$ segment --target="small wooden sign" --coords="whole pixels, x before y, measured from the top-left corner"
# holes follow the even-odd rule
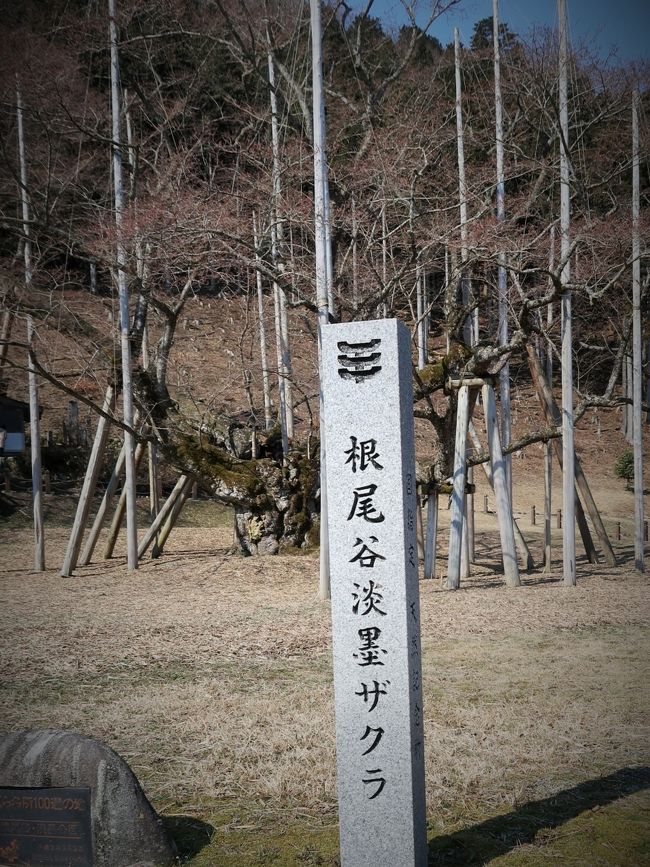
[[[93,863],[91,822],[90,788],[35,788],[12,787],[0,789],[0,867],[80,867],[92,867]]]

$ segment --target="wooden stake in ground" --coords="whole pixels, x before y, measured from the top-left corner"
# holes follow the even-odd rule
[[[31,355],[34,338],[34,326],[32,316],[27,316],[27,339],[30,350],[28,358],[28,376],[30,412],[31,464],[34,536],[34,571],[44,571],[45,567],[41,465],[40,421],[39,416],[38,387],[35,370]],[[30,223],[30,210],[27,189],[27,173],[22,101],[18,78],[16,77],[16,95],[19,161],[20,165],[20,196],[22,208],[25,281],[28,292],[32,282],[32,265]],[[6,324],[9,328],[10,319]]]
[[[576,586],[574,459],[572,346],[572,312],[571,291],[567,287],[562,295],[562,442],[563,464],[563,510],[565,518],[563,525],[563,572],[565,586]],[[570,279],[570,169],[568,103],[568,32],[565,0],[558,0],[559,36],[559,109],[561,132],[560,152],[561,244],[561,271],[560,276],[563,287],[568,286]]]
[[[516,521],[513,516],[512,522],[516,545],[524,568],[527,572],[531,572],[534,568],[534,562],[528,545]],[[482,452],[481,444],[472,421],[470,421],[469,428],[469,433],[477,454]],[[493,475],[490,464],[483,461],[480,465],[493,492],[494,490],[494,482]]]
[[[494,484],[494,488],[499,526],[505,581],[508,586],[514,587],[520,585],[520,580],[517,562],[512,517],[512,513],[496,415],[496,407],[492,385],[485,384],[482,389],[483,403],[485,412],[488,441]]]
[[[597,556],[580,502],[577,496],[576,486],[583,497],[586,507],[603,548],[606,560],[611,565],[616,565],[616,558],[600,515],[578,458],[574,456],[573,464],[574,474],[574,502],[575,514],[590,562],[598,563]],[[559,425],[561,416],[560,411],[546,382],[537,354],[532,346],[528,344],[527,351],[532,378],[543,410],[549,424]],[[560,466],[563,470],[564,451],[555,438],[553,443]]]
[[[456,589],[460,586],[461,568],[461,550],[463,531],[463,522],[466,482],[467,431],[470,418],[470,390],[468,386],[463,385],[458,389],[456,436],[455,440],[453,486],[451,502],[447,578],[445,584],[446,589]]]
[[[644,572],[644,516],[643,493],[643,441],[642,418],[642,348],[641,303],[640,250],[640,229],[639,225],[640,207],[639,144],[638,112],[639,93],[637,88],[633,94],[632,119],[633,141],[633,200],[632,204],[633,226],[633,279],[632,283],[633,305],[633,434],[634,469],[635,522],[635,567],[640,573]]]
[[[125,483],[121,493],[108,533],[103,553],[103,559],[111,559],[119,532],[121,528],[126,510],[127,500],[127,487]],[[137,471],[146,451],[145,443],[138,443],[134,456],[134,470]]]
[[[438,522],[438,492],[435,490],[428,494],[427,503],[427,527],[425,541],[424,572],[424,579],[435,579],[436,569],[437,526]]]
[[[137,569],[136,475],[135,471],[133,425],[134,417],[130,341],[129,336],[129,300],[126,276],[126,252],[122,240],[122,225],[124,206],[120,120],[121,112],[120,78],[116,16],[116,0],[108,0],[110,52],[113,172],[116,234],[117,238],[117,273],[120,317],[123,417],[129,429],[124,431],[126,480],[127,565],[129,570]]]
[[[110,422],[103,414],[99,419],[93,445],[89,459],[65,556],[60,575],[64,577],[71,577],[77,564],[81,544],[85,527],[89,516],[110,429]],[[115,406],[115,388],[109,384],[102,409],[105,413],[110,414]]]
[[[87,565],[91,560],[98,538],[107,516],[112,500],[116,493],[121,479],[124,473],[125,453],[125,448],[122,446],[96,515],[92,526],[86,539],[85,544],[78,562],[82,566]]]
[[[175,499],[171,509],[157,536],[154,539],[151,555],[152,559],[158,558],[163,552],[164,546],[172,530],[173,529],[195,483],[194,478],[190,476]]]
[[[174,488],[167,499],[163,504],[158,514],[148,529],[140,543],[138,553],[139,558],[141,558],[153,541],[156,535],[172,512],[176,502],[186,488],[191,487],[192,479],[189,475],[182,474],[179,478]]]

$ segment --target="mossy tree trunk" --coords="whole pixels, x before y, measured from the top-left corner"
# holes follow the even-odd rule
[[[304,549],[318,544],[319,510],[318,469],[317,458],[308,458],[300,449],[292,450],[284,462],[270,456],[254,460],[237,458],[223,448],[202,440],[199,436],[182,435],[169,440],[164,447],[167,458],[182,470],[195,476],[202,488],[221,502],[233,506],[235,515],[235,533],[244,554],[274,554],[287,549]]]

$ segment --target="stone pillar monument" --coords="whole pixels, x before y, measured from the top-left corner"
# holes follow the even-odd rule
[[[390,319],[326,326],[322,332],[324,406],[331,577],[335,701],[341,859],[342,867],[420,867],[427,864],[419,603],[416,534],[416,498],[410,333],[403,323]]]

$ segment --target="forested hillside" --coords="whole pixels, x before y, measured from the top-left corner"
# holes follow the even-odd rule
[[[0,286],[4,316],[2,375],[13,396],[26,395],[26,315],[34,319],[33,359],[41,382],[58,389],[62,406],[72,396],[97,412],[109,382],[119,383],[121,362],[116,294],[118,263],[126,274],[131,297],[133,374],[138,437],[155,442],[166,465],[196,475],[206,489],[238,510],[240,542],[248,550],[276,550],[278,541],[299,546],[311,541],[318,516],[318,396],[310,27],[309,7],[302,2],[131,0],[119,3],[117,19],[122,101],[121,130],[126,202],[119,240],[116,236],[111,167],[110,53],[107,10],[102,2],[22,2],[4,10],[0,67]],[[457,397],[446,388],[449,376],[497,376],[508,362],[514,387],[529,384],[528,349],[559,357],[561,294],[568,287],[572,293],[575,421],[590,407],[615,408],[627,397],[619,384],[631,347],[632,271],[632,89],[640,89],[641,251],[648,245],[649,182],[648,67],[619,68],[585,55],[571,55],[569,84],[571,244],[564,262],[560,253],[560,134],[556,34],[517,34],[501,25],[505,216],[497,214],[494,67],[491,18],[476,23],[470,43],[459,50],[465,181],[459,185],[457,95],[453,41],[446,48],[415,23],[389,34],[371,12],[356,15],[345,3],[324,5],[322,21],[332,248],[331,322],[397,316],[414,329],[415,415],[431,429],[430,475],[440,482],[451,474]],[[27,179],[22,183],[17,153],[17,85],[22,103]],[[499,339],[498,262],[505,264],[507,333]],[[558,434],[536,422],[510,450]],[[33,273],[26,287],[23,256],[27,225]],[[29,196],[30,220],[21,211],[21,188]],[[642,298],[647,312],[647,269],[642,263]],[[189,305],[205,305],[206,316],[189,317]],[[433,18],[456,3],[434,3]],[[266,361],[260,343],[260,310],[263,314]],[[126,252],[125,264],[117,261],[118,240]],[[252,517],[262,524],[252,540]],[[569,284],[560,277],[569,262]]]

